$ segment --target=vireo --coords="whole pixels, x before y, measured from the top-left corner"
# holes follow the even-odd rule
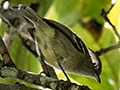
[[[46,63],[51,66],[62,70],[64,73],[65,74],[64,70],[69,73],[75,73],[73,74],[83,75],[95,78],[99,83],[100,81],[100,76],[102,69],[101,61],[94,51],[93,51],[87,47],[80,37],[74,33],[69,29],[65,26],[55,21],[42,18],[39,16],[37,14],[34,10],[28,7],[21,5],[17,6],[19,7],[15,6],[11,7],[11,9],[18,12],[33,23],[35,28],[34,35],[37,41],[39,49]]]

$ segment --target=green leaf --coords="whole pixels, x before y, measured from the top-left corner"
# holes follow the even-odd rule
[[[42,17],[45,15],[46,18],[51,18],[62,23],[68,27],[77,34],[81,37],[87,46],[95,51],[100,49],[103,48],[107,47],[111,45],[116,44],[116,36],[112,30],[111,28],[107,28],[103,27],[103,29],[99,39],[97,40],[94,39],[93,35],[90,34],[87,29],[83,28],[81,24],[77,22],[79,21],[77,20],[82,20],[84,21],[94,19],[99,23],[103,25],[104,23],[104,19],[100,16],[101,10],[103,7],[107,11],[110,6],[110,4],[111,0],[65,0],[67,1],[61,0],[37,0],[33,1],[25,0],[15,0],[10,2],[10,4],[14,5],[23,4],[29,6],[32,4],[30,3],[40,3],[40,8],[39,6],[38,14]],[[111,51],[108,53],[101,56],[100,58],[102,62],[102,73],[100,77],[101,77],[101,83],[99,84],[96,80],[91,78],[73,74],[69,74],[69,75],[72,79],[76,81],[82,85],[86,85],[90,87],[91,89],[96,90],[118,90],[120,87],[120,71],[119,67],[120,63],[120,53],[118,49]],[[35,57],[28,52],[22,45],[18,37],[14,40],[12,47],[11,55],[18,67],[24,70],[28,70],[29,71],[38,73],[40,70],[40,68],[39,61],[35,59]],[[120,14],[119,9],[120,11],[119,4],[120,0],[117,0],[117,3],[109,15],[109,19],[110,18],[112,23],[116,26],[119,31],[120,27],[119,23],[120,19],[119,14]],[[4,33],[5,26],[3,24],[0,28],[0,35],[1,33],[1,29]],[[59,78],[63,78],[63,74],[62,76],[59,76]]]
[[[0,36],[2,37],[4,34],[5,29],[6,31],[6,26],[2,21],[0,17]]]
[[[110,8],[111,0],[81,0],[80,7],[80,12],[83,12],[81,14],[81,18],[84,19],[88,18],[86,19],[90,18],[88,19],[94,19],[99,23],[103,24],[103,20],[101,16],[100,15],[102,9],[105,8],[103,9],[108,10],[109,6]]]
[[[13,40],[11,51],[10,52],[15,64],[17,65],[17,67],[21,68],[23,70],[29,71],[37,73],[40,71],[40,64],[38,59],[35,59],[37,58],[33,56],[22,44],[19,38],[17,37],[15,37],[14,42]]]

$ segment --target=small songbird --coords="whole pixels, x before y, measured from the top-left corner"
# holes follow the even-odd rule
[[[37,14],[34,10],[29,7],[27,7],[23,5],[18,5],[20,6],[14,6],[10,8],[15,11],[16,11],[22,15],[33,23],[35,28],[34,35],[37,41],[39,49],[41,53],[44,58],[45,62],[46,63],[51,66],[62,70],[64,73],[65,75],[65,72],[77,74],[95,78],[100,84],[100,77],[99,77],[102,71],[102,67],[100,59],[94,51],[87,47],[80,37],[74,33],[69,29],[65,26],[55,21],[42,18],[39,16]]]

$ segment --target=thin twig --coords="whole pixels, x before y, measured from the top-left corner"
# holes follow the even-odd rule
[[[116,49],[120,48],[120,44],[119,43],[105,48],[99,49],[101,50],[96,51],[97,55],[100,56],[104,54],[113,50]]]
[[[106,21],[107,22],[112,26],[114,32],[117,36],[120,42],[120,36],[116,28],[111,22],[107,16],[108,14],[114,6],[115,4],[116,3],[110,5],[112,6],[108,9],[109,10],[105,12],[104,8],[103,10],[102,8],[101,15]]]

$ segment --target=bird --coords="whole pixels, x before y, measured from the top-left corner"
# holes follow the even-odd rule
[[[31,22],[32,22],[35,28],[34,32],[33,30],[34,37],[35,37],[38,44],[39,49],[44,59],[45,63],[49,65],[54,68],[61,69],[69,81],[68,75],[67,77],[66,72],[84,76],[91,77],[95,79],[100,83],[100,77],[102,70],[102,66],[101,61],[97,54],[91,49],[87,47],[81,38],[64,25],[56,21],[51,20],[43,18],[42,18],[31,8],[21,4],[18,6],[12,6],[11,9],[17,12],[26,18]]]

